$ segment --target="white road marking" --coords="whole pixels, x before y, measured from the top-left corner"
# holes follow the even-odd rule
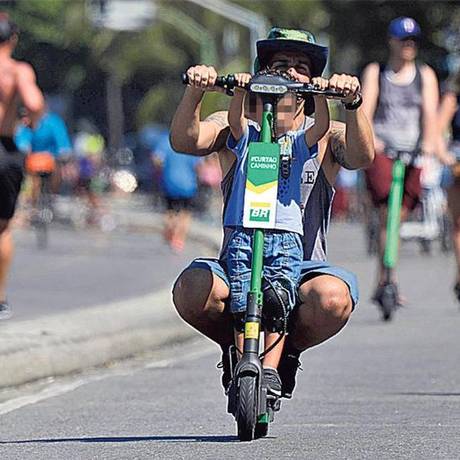
[[[30,405],[71,392],[82,386],[109,378],[132,375],[140,371],[147,369],[171,367],[181,362],[198,358],[210,354],[215,353],[215,347],[205,345],[201,349],[183,353],[170,359],[156,360],[149,362],[142,366],[123,370],[113,370],[94,375],[78,378],[70,382],[55,382],[50,384],[45,388],[35,393],[14,398],[0,404],[0,416],[21,408]]]

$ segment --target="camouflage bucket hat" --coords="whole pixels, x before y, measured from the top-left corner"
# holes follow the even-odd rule
[[[284,51],[292,51],[297,53],[301,53],[309,57],[311,61],[311,65],[312,77],[321,76],[327,62],[328,54],[328,48],[317,44],[314,35],[307,31],[291,29],[287,29],[274,27],[269,32],[267,39],[256,41],[257,53],[257,58],[254,64],[255,71],[265,68],[268,64],[271,57],[275,52]]]

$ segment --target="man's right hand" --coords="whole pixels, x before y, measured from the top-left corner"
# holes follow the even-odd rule
[[[186,72],[189,80],[188,85],[193,88],[201,90],[202,92],[207,91],[225,92],[225,89],[215,86],[216,79],[218,75],[214,67],[210,66],[202,65],[197,65],[189,68]]]

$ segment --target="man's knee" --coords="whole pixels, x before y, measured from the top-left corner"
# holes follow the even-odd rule
[[[324,320],[332,320],[342,322],[346,322],[350,316],[353,308],[353,304],[348,287],[343,281],[337,278],[331,278],[326,282],[317,282],[313,289],[305,285],[300,286],[300,296],[302,301],[308,304],[308,308],[314,308],[317,314],[316,316],[320,315]]]
[[[211,272],[207,270],[193,268],[184,271],[177,280],[173,289],[173,302],[180,316],[187,320],[196,317],[206,316],[212,318],[216,318],[224,312],[225,306],[225,301],[229,294],[229,290],[225,283]]]

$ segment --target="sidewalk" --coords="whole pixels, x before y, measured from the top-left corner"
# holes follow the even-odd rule
[[[169,343],[185,340],[193,336],[197,333],[180,319],[173,307],[170,288],[163,291],[134,299],[91,307],[60,314],[50,315],[33,320],[11,322],[5,321],[0,323],[0,388],[19,385],[43,378],[78,372],[91,367],[104,365],[114,360],[127,358],[137,353],[165,346]],[[141,231],[156,232],[162,230],[162,215],[151,210],[142,199],[134,199],[116,200],[111,205],[111,211],[117,224],[117,228],[122,231]],[[221,239],[220,228],[195,220],[190,230],[189,239],[206,245],[217,254]]]

